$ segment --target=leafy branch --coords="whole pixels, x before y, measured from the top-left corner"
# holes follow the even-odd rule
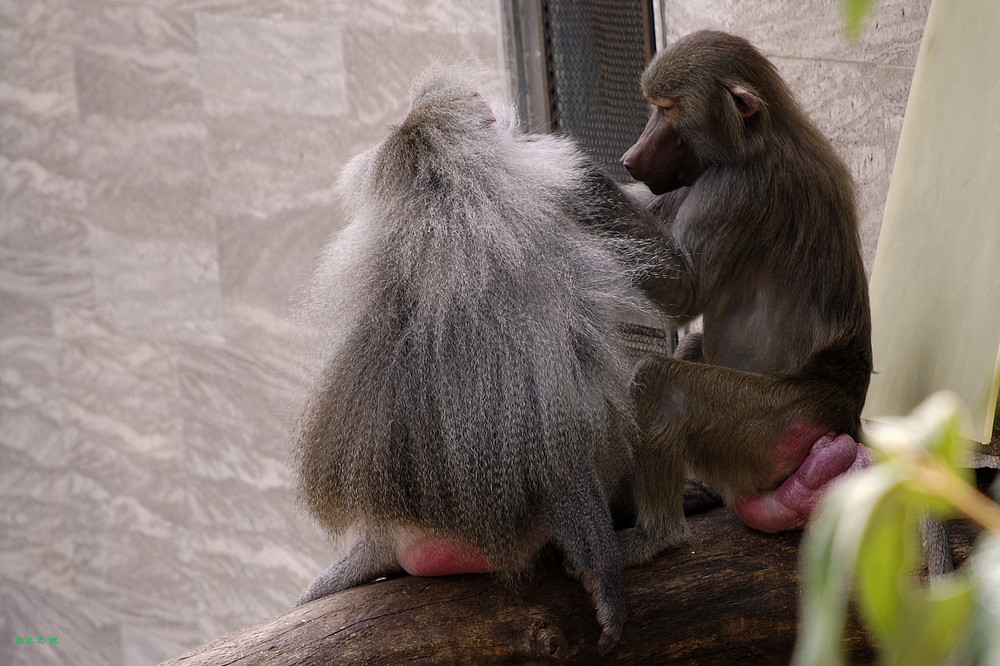
[[[990,663],[1000,655],[1000,645],[994,628],[1000,619],[1000,606],[985,599],[1000,599],[1000,576],[994,575],[1000,552],[1000,507],[969,485],[970,471],[962,467],[967,455],[967,441],[960,435],[965,411],[957,397],[949,393],[937,393],[920,406],[909,417],[872,425],[868,441],[879,463],[836,484],[826,496],[803,542],[801,565],[803,580],[801,608],[802,625],[793,664],[843,664],[840,642],[853,586],[861,618],[874,636],[883,664]],[[927,514],[943,519],[962,516],[985,529],[970,567],[922,584],[916,576],[923,558],[919,537],[919,518]]]

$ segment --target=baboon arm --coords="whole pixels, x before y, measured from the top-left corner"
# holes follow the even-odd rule
[[[690,263],[677,247],[668,237],[653,247],[655,259],[653,264],[655,268],[643,271],[636,285],[654,303],[664,312],[674,325],[681,326],[703,312],[697,297],[698,292],[696,275]]]
[[[690,257],[685,253],[673,235],[671,228],[676,208],[685,200],[687,189],[665,198],[667,203],[660,202],[656,215],[643,207],[638,199],[628,194],[609,178],[598,172],[593,175],[590,185],[596,192],[603,208],[595,213],[580,215],[582,221],[608,234],[626,239],[621,245],[623,257],[635,284],[651,300],[677,325],[681,325],[701,313],[698,295],[697,272]]]

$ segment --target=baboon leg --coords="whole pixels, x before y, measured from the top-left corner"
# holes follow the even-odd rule
[[[369,581],[378,577],[402,571],[396,558],[395,545],[384,531],[373,529],[365,529],[351,546],[346,554],[332,564],[311,583],[295,604],[299,606],[319,598]]]
[[[685,516],[695,515],[725,505],[725,498],[712,487],[693,477],[689,477],[685,479],[683,495],[683,512]]]
[[[681,339],[673,354],[673,358],[697,362],[705,362],[702,345],[702,333],[697,332],[688,334]]]
[[[648,562],[663,551],[678,545],[690,535],[683,511],[683,498],[685,482],[683,461],[665,449],[645,448],[636,451],[635,496],[637,517],[635,526],[617,533],[623,566],[630,567]]]

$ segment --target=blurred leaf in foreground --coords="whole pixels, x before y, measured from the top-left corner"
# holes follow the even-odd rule
[[[870,14],[874,7],[875,0],[844,0],[843,6],[845,27],[846,32],[849,39],[855,40],[859,37],[865,18]]]
[[[967,443],[961,436],[965,409],[955,395],[939,392],[927,400],[908,417],[872,424],[868,441],[879,463],[840,481],[827,493],[804,539],[800,565],[802,569],[801,629],[792,663],[799,664],[843,664],[841,640],[851,591],[856,593],[860,614],[878,646],[881,664],[932,665],[944,663],[997,664],[1000,658],[996,629],[1000,615],[1000,546],[989,553],[984,545],[977,546],[974,562],[988,561],[923,584],[916,578],[923,559],[919,538],[919,517],[928,513],[940,518],[963,516],[1000,535],[1000,508],[969,486],[970,471],[961,467],[967,454]]]

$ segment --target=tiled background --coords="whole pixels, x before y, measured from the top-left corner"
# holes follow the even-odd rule
[[[296,388],[305,373],[303,336],[288,315],[293,295],[324,240],[341,225],[331,186],[344,159],[374,142],[405,110],[408,80],[433,59],[470,58],[500,71],[502,59],[499,0],[0,0],[0,664],[150,664],[286,609],[330,557],[324,538],[291,504],[285,435]],[[668,36],[711,25],[746,35],[772,57],[807,108],[845,156],[859,184],[869,267],[928,1],[885,0],[860,43],[850,46],[841,35],[838,2],[664,0]],[[18,645],[18,637],[58,637],[58,645]]]

